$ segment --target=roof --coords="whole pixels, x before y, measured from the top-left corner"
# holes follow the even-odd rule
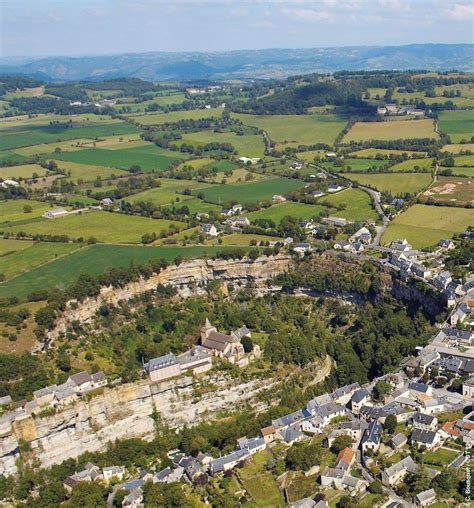
[[[209,349],[213,349],[217,350],[222,351],[226,348],[228,344],[233,343],[238,343],[239,341],[237,337],[230,335],[223,334],[214,330],[210,330],[205,337],[203,337],[201,341],[203,346]]]
[[[392,477],[394,475],[399,473],[404,470],[411,472],[417,472],[418,467],[411,457],[412,456],[408,456],[403,459],[389,467],[385,469],[385,473],[388,477]]]
[[[155,371],[160,369],[165,368],[171,365],[179,364],[177,357],[172,353],[168,353],[168,354],[157,358],[151,359],[149,362],[145,364],[145,368],[148,372]]]
[[[93,382],[96,383],[107,380],[106,379],[106,377],[104,373],[105,372],[99,371],[91,375],[91,377]]]
[[[416,497],[416,499],[420,502],[428,501],[436,498],[436,493],[434,489],[430,489],[419,493]]]
[[[427,444],[431,444],[435,441],[437,433],[434,431],[415,428],[412,432],[410,439],[412,442],[414,441],[418,443]]]
[[[211,467],[214,472],[218,472],[224,470],[224,465],[229,463],[238,462],[241,460],[245,460],[250,454],[245,450],[238,450],[229,454],[214,460],[211,463]]]
[[[409,383],[408,388],[408,389],[425,393],[429,390],[429,388],[426,384],[420,383]]]
[[[362,402],[365,398],[369,396],[369,392],[365,389],[364,388],[357,390],[353,395],[350,401],[357,403]]]
[[[414,423],[420,423],[426,425],[430,425],[435,421],[435,417],[431,415],[426,414],[419,412],[415,412],[412,417],[413,424]]]
[[[391,441],[395,446],[399,446],[407,442],[407,438],[405,434],[401,433],[399,433],[392,437]]]
[[[85,371],[83,371],[70,376],[68,379],[77,386],[87,383],[91,381],[91,377],[89,373]]]
[[[276,432],[275,428],[271,425],[261,429],[261,435],[265,437],[266,436],[274,434]]]
[[[362,443],[366,443],[368,442],[375,443],[379,443],[382,434],[383,428],[379,421],[372,421],[366,430],[362,439]]]
[[[329,478],[342,479],[345,473],[343,469],[339,468],[327,468],[325,472],[324,472],[322,476],[329,477]]]
[[[336,465],[339,465],[340,462],[344,462],[345,464],[350,465],[353,461],[355,457],[355,452],[350,448],[347,447],[342,450],[339,453],[336,460]]]

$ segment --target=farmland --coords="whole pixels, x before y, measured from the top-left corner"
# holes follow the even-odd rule
[[[443,170],[448,170],[454,175],[469,177],[474,177],[474,166],[469,167],[465,167],[463,166],[461,167],[440,168],[441,172]]]
[[[413,171],[417,171],[422,170],[428,172],[430,171],[433,163],[433,158],[422,158],[420,159],[409,159],[405,161],[396,164],[390,167],[389,170],[394,172]]]
[[[351,153],[352,156],[373,158],[378,156],[378,155],[382,156],[399,155],[407,154],[409,156],[416,154],[420,156],[424,156],[427,154],[424,152],[417,152],[406,150],[388,149],[384,149],[369,148],[365,149],[357,150]]]
[[[21,199],[15,199],[17,200],[0,201],[0,224],[17,221],[36,218],[41,216],[45,212],[50,209],[49,204],[40,201]],[[27,211],[26,207],[31,207],[31,211]]]
[[[204,118],[220,117],[223,112],[223,108],[212,108],[208,109],[202,109],[177,111],[166,113],[153,113],[130,117],[133,121],[140,125],[158,125],[166,123],[173,123],[185,119],[191,119],[196,120]]]
[[[437,139],[438,135],[434,130],[434,122],[429,119],[424,119],[420,120],[404,120],[376,122],[356,122],[351,128],[347,135],[344,137],[343,142],[358,141],[383,140],[412,139],[419,139],[424,138]]]
[[[461,208],[436,206],[432,206],[420,204],[415,204],[392,221],[386,231],[382,238],[382,244],[388,244],[393,240],[399,238],[405,238],[412,244],[414,248],[425,248],[434,246],[441,239],[446,238],[450,238],[456,233],[464,231],[472,222],[472,210]]]
[[[71,253],[79,248],[78,244],[68,243],[32,243],[27,241],[23,242],[17,241],[26,244],[25,248],[19,248],[9,254],[0,256],[0,273],[7,279],[15,276],[21,273],[26,272],[34,268],[64,255]],[[16,240],[2,240],[2,242],[13,242]],[[13,244],[11,248],[16,248]]]
[[[140,166],[142,170],[151,172],[156,171],[161,171],[167,168],[171,163],[184,157],[178,153],[162,149],[152,145],[147,145],[140,147],[123,149],[111,150],[95,148],[82,149],[77,151],[58,154],[53,155],[56,159],[90,165],[113,167],[121,169],[127,169],[134,165]]]
[[[199,131],[201,132],[192,133],[184,135],[181,141],[188,144],[204,144],[213,142],[226,143],[232,144],[235,148],[239,156],[256,157],[263,157],[264,151],[264,146],[262,136],[258,134],[250,135],[252,134],[238,135],[233,132],[220,132],[216,133],[212,131]]]
[[[344,218],[351,221],[361,221],[371,219],[377,220],[378,215],[371,205],[371,200],[369,195],[361,189],[347,189],[346,190],[330,195],[324,196],[318,200],[321,202],[336,206],[345,206],[344,210],[329,210],[329,215]]]
[[[14,226],[8,229],[13,233],[24,232],[30,235],[67,235],[72,238],[84,238],[95,237],[99,242],[112,243],[139,243],[145,232],[150,234],[154,232],[158,235],[162,232],[167,232],[172,223],[179,229],[183,227],[182,223],[176,221],[160,220],[105,212],[101,211],[70,215],[50,220],[46,219],[36,222]]]
[[[474,110],[461,110],[459,111],[441,111],[439,115],[439,120],[440,130],[450,136],[452,142],[457,143],[463,140],[470,141],[473,135],[474,115]]]
[[[0,178],[5,179],[17,179],[21,178],[26,179],[31,178],[35,174],[38,176],[42,176],[46,174],[46,169],[42,167],[37,164],[27,164],[25,165],[14,166],[8,167],[0,167]]]
[[[126,267],[132,264],[141,265],[151,260],[164,259],[171,262],[178,256],[185,258],[191,258],[223,251],[225,247],[204,246],[188,247],[158,247],[107,245],[94,245],[86,247],[54,261],[0,284],[0,298],[9,296],[13,294],[24,300],[30,292],[40,290],[58,288],[64,288],[74,282],[81,273],[97,276],[112,267]]]
[[[444,145],[441,150],[444,152],[449,152],[453,154],[457,154],[463,151],[473,151],[474,153],[474,143],[455,143],[448,145]]]
[[[0,150],[10,149],[20,147],[45,143],[51,143],[79,138],[94,138],[104,136],[126,134],[137,132],[137,128],[130,124],[124,122],[120,123],[116,122],[107,123],[103,122],[90,122],[80,121],[72,124],[62,122],[58,124],[46,125],[25,124],[16,126],[1,126]]]
[[[94,181],[98,178],[104,179],[115,176],[123,176],[127,174],[125,171],[118,169],[88,164],[83,164],[75,162],[65,161],[57,161],[57,163],[59,168],[66,171],[67,179],[77,182],[79,180],[86,182]]]
[[[286,203],[277,204],[270,207],[246,214],[246,216],[250,221],[254,221],[260,219],[272,220],[275,224],[279,224],[282,218],[286,216],[291,216],[300,219],[308,219],[319,216],[325,209],[325,207],[318,205],[313,205],[295,202],[284,202]]]
[[[345,117],[332,114],[318,115],[319,114],[303,115],[274,115],[270,116],[260,115],[233,114],[232,117],[237,118],[245,125],[253,126],[266,131],[272,140],[278,143],[285,144],[291,143],[311,145],[317,143],[325,143],[331,145],[334,143],[336,137],[344,127],[347,121]]]
[[[380,191],[386,191],[391,193],[394,195],[408,193],[415,194],[429,186],[432,180],[430,174],[422,173],[406,173],[402,174],[392,173],[381,173],[379,174],[352,174],[348,175],[348,178],[359,183],[376,189]]]
[[[283,178],[275,178],[252,183],[217,185],[198,191],[193,191],[193,194],[202,195],[205,201],[222,205],[235,201],[239,202],[243,204],[257,202],[271,199],[274,194],[284,194],[300,188],[304,186],[304,182],[297,180],[291,180]]]
[[[195,199],[190,196],[185,196],[181,194],[185,189],[194,190],[203,189],[209,187],[211,184],[200,183],[195,181],[185,180],[160,179],[161,186],[157,188],[151,189],[132,195],[124,200],[133,203],[140,201],[151,202],[156,205],[162,205],[172,203],[178,198],[182,201],[184,200]]]
[[[386,160],[369,159],[359,158],[351,158],[347,159],[343,159],[342,163],[329,162],[325,162],[320,165],[333,172],[343,172],[347,170],[361,171],[381,169],[390,162]]]
[[[423,198],[432,200],[436,202],[454,203],[458,205],[474,204],[474,182],[468,178],[454,177],[449,177],[441,176],[430,188],[423,193]]]

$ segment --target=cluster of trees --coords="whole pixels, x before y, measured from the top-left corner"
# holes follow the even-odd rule
[[[39,97],[31,97],[15,98],[10,101],[10,105],[14,108],[18,109],[28,114],[55,113],[55,114],[66,115],[82,113],[103,114],[113,115],[115,113],[113,109],[106,107],[99,108],[92,104],[77,106],[70,105],[70,101],[67,99],[45,96]]]
[[[2,76],[0,84],[0,97],[6,94],[9,92],[13,92],[17,90],[23,90],[26,88],[34,88],[42,85],[44,83],[39,80],[25,76]]]

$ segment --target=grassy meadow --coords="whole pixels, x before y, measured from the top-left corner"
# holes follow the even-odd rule
[[[463,140],[471,141],[471,139],[474,134],[474,110],[459,110],[455,111],[439,111],[439,126],[441,131],[449,135],[452,142],[457,143]]]
[[[33,200],[21,199],[17,199],[13,200],[0,201],[0,224],[4,225],[4,224],[9,222],[20,221],[37,218],[41,216],[45,212],[51,208],[49,204],[42,202]],[[31,207],[31,212],[26,212],[24,207]]]
[[[428,187],[432,180],[431,175],[426,173],[404,173],[400,174],[396,173],[381,173],[379,174],[353,174],[347,175],[348,178],[359,183],[376,189],[380,191],[386,191],[391,193],[394,195],[405,193],[415,194]]]
[[[33,174],[35,174],[38,176],[43,176],[47,174],[47,170],[41,166],[37,164],[24,164],[26,165],[10,166],[4,167],[0,167],[0,179],[17,179],[21,178],[26,179],[32,178]]]
[[[284,202],[286,203],[276,204],[268,208],[265,208],[245,215],[250,221],[254,221],[260,219],[272,220],[275,224],[279,224],[282,219],[286,216],[296,217],[298,219],[309,219],[320,215],[325,209],[324,206],[307,204],[296,202]]]
[[[395,239],[401,239],[405,238],[417,249],[425,248],[435,246],[440,239],[451,238],[455,233],[459,233],[463,231],[470,225],[472,225],[472,210],[461,208],[437,206],[432,206],[420,204],[415,204],[393,220],[388,227],[382,238],[382,243],[386,245]]]
[[[333,216],[344,218],[351,221],[362,221],[370,219],[378,220],[378,213],[372,208],[370,195],[363,190],[350,188],[337,193],[324,196],[318,200],[321,202],[337,206],[345,205],[345,209],[339,211],[332,209],[328,210],[330,215]]]
[[[403,120],[375,122],[356,122],[351,128],[346,136],[344,137],[343,142],[358,141],[383,140],[412,139],[425,138],[438,139],[438,135],[434,130],[434,124],[433,120],[427,119],[419,120]]]
[[[162,112],[156,113],[149,113],[142,115],[129,117],[139,125],[158,125],[166,123],[174,123],[179,121],[188,119],[197,120],[204,118],[220,117],[224,111],[223,108],[212,108],[208,109],[185,110],[166,113]]]
[[[235,148],[239,156],[256,157],[263,157],[264,153],[264,145],[262,135],[258,134],[253,135],[247,134],[240,136],[233,132],[227,132],[217,133],[210,130],[206,130],[193,133],[184,134],[182,140],[178,143],[183,143],[190,144],[194,146],[202,145],[213,142],[226,143],[232,144]]]

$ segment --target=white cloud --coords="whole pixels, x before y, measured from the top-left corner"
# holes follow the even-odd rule
[[[450,18],[456,20],[466,21],[470,19],[472,23],[474,16],[474,4],[456,4],[446,10],[446,15]]]
[[[289,16],[297,19],[301,21],[312,22],[329,21],[333,19],[333,15],[329,12],[315,9],[311,8],[283,8],[281,11],[285,16]]]

